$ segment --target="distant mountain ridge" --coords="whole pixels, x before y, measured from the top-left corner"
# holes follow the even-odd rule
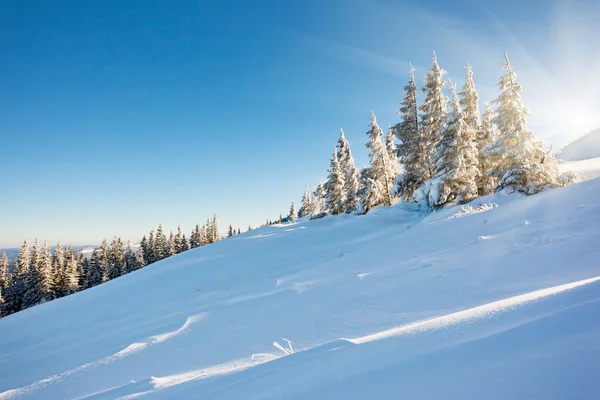
[[[569,161],[575,161],[600,157],[600,128],[591,131],[567,145],[557,154],[557,158]]]

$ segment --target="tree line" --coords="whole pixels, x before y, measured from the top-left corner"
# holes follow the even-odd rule
[[[354,213],[363,215],[376,206],[389,206],[400,200],[420,204],[424,209],[435,210],[449,205],[467,203],[479,197],[505,190],[531,195],[547,189],[567,185],[578,180],[574,174],[559,174],[557,162],[553,153],[542,144],[526,124],[530,113],[521,100],[522,86],[517,82],[512,63],[505,52],[505,62],[500,65],[504,73],[498,80],[498,97],[490,103],[486,102],[483,114],[479,108],[479,96],[476,90],[471,65],[465,67],[465,82],[460,91],[453,82],[445,80],[446,71],[440,68],[434,52],[431,67],[426,71],[424,84],[420,89],[424,96],[423,103],[417,104],[418,89],[412,65],[409,70],[409,79],[398,112],[402,121],[388,129],[385,135],[377,122],[375,114],[371,111],[367,143],[370,165],[357,170],[350,147],[342,129],[331,159],[327,180],[316,187],[312,192],[306,187],[297,216],[316,218],[329,214]],[[296,219],[294,202],[288,219]],[[444,92],[448,89],[449,98]]]
[[[162,225],[143,236],[137,249],[132,243],[126,243],[120,238],[116,237],[111,241],[103,239],[100,246],[94,249],[88,260],[81,252],[74,251],[72,246],[63,247],[60,243],[52,250],[46,242],[41,246],[37,238],[31,249],[27,239],[23,244],[16,259],[12,264],[12,268],[5,252],[0,261],[0,317],[9,315],[24,309],[87,289],[129,273],[166,258],[194,248],[214,243],[220,240],[216,215],[204,224],[197,224],[192,231],[189,240],[179,226],[176,233],[172,232],[167,236],[164,231]],[[229,237],[241,232],[230,225],[227,235]]]

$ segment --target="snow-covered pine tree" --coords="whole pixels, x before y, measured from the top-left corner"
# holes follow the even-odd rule
[[[426,77],[425,84],[422,88],[422,92],[425,93],[425,99],[419,108],[421,112],[421,116],[420,129],[426,143],[428,166],[427,178],[431,178],[434,174],[433,170],[432,157],[436,150],[448,117],[447,105],[448,99],[443,92],[445,84],[443,77],[446,72],[439,67],[436,56],[434,51],[432,61],[432,67],[426,71]]]
[[[290,211],[288,217],[288,221],[291,222],[292,222],[298,219],[298,215],[294,201],[293,200],[290,207]]]
[[[70,259],[66,259],[65,264],[66,276],[67,278],[65,288],[65,296],[75,293],[79,290],[79,284],[78,261],[76,255]]]
[[[207,228],[205,225],[201,225],[199,230],[198,233],[198,246],[203,246],[207,244],[208,244],[208,235]]]
[[[327,212],[326,205],[326,192],[323,184],[318,184],[313,192],[312,199],[312,207],[310,211],[310,216],[317,216]]]
[[[213,227],[210,219],[207,219],[207,221],[205,225],[206,239],[206,240],[205,244],[209,244],[214,242],[213,241],[214,236],[212,230]]]
[[[338,158],[338,153],[337,148],[334,147],[333,154],[330,166],[328,179],[324,186],[326,194],[325,202],[327,209],[329,209],[333,215],[336,215],[344,212],[345,198],[345,193],[344,186],[345,188],[344,174],[341,168]]]
[[[213,217],[212,223],[213,241],[214,242],[216,242],[220,240],[220,236],[219,235],[217,219],[216,214]]]
[[[56,247],[54,253],[52,261],[52,272],[54,279],[54,284],[53,289],[55,298],[59,298],[64,296],[64,292],[63,288],[61,284],[63,281],[62,277],[64,264],[63,250],[60,241]]]
[[[298,214],[300,218],[304,217],[311,214],[310,213],[312,208],[312,201],[311,196],[308,185],[306,185],[303,197],[302,196],[301,206]]]
[[[163,259],[167,256],[168,252],[168,245],[167,238],[163,230],[162,224],[160,224],[156,232],[155,238],[154,249],[154,257],[155,261],[159,261]]]
[[[176,254],[181,253],[183,250],[184,245],[185,241],[184,236],[180,227],[181,226],[178,226],[177,231],[175,238]]]
[[[182,238],[181,249],[182,252],[189,250],[189,247],[188,242],[186,238],[185,234],[182,234]]]
[[[170,230],[169,238],[167,242],[167,257],[173,256],[177,254],[178,252],[175,234],[171,231]]]
[[[391,192],[393,187],[393,183],[399,170],[397,160],[391,158],[383,141],[383,133],[377,122],[375,114],[371,110],[370,123],[370,128],[367,133],[369,139],[365,146],[370,150],[369,155],[371,165],[366,173],[369,177],[364,180],[365,186],[361,192],[361,203],[362,201],[361,212],[367,210],[379,205],[391,205],[392,201]],[[367,179],[372,179],[375,183],[369,183]],[[365,209],[365,204],[370,205]],[[378,193],[371,193],[376,190]]]
[[[477,152],[475,140],[476,130],[466,124],[455,85],[450,82],[450,89],[452,97],[452,109],[447,123],[433,157],[435,177],[426,182],[421,192],[421,188],[417,193],[422,193],[422,197],[429,207],[436,208],[452,202],[463,204],[477,197],[477,180],[479,173],[477,159]],[[414,194],[418,199],[421,195]]]
[[[51,254],[47,243],[41,248],[37,239],[36,240],[32,251],[26,284],[26,291],[23,300],[23,307],[24,309],[52,300],[52,292],[51,269],[52,265],[51,258]]]
[[[85,288],[90,288],[97,285],[102,284],[105,280],[105,274],[102,268],[101,253],[100,249],[97,248],[93,250],[89,263],[89,267],[85,279]]]
[[[527,127],[527,118],[530,112],[523,104],[521,100],[521,93],[524,89],[516,80],[516,74],[513,69],[512,64],[505,52],[505,61],[500,67],[506,72],[499,80],[498,85],[500,92],[499,96],[494,102],[497,107],[494,122],[498,128],[499,136],[491,143],[484,147],[483,152],[492,159],[493,166],[487,173],[497,179],[496,192],[506,188],[511,191],[516,191],[530,195],[558,185],[558,166],[553,154],[546,150],[533,131]]]
[[[343,207],[345,213],[351,213],[355,211],[359,200],[358,194],[359,186],[359,178],[357,169],[356,169],[349,142],[345,138],[343,130],[340,128],[340,137],[338,141],[338,160],[341,170],[344,175],[344,198],[345,198]]]
[[[147,248],[147,252],[143,254],[147,264],[150,264],[156,261],[154,257],[154,252],[155,242],[154,235],[154,231],[153,229],[149,232]]]
[[[114,237],[111,243],[110,247],[108,251],[107,270],[107,278],[110,280],[115,279],[123,274],[122,267],[124,259],[123,254],[123,244],[120,238]]]
[[[227,237],[231,237],[235,234],[233,229],[232,224],[229,224],[228,230]]]
[[[6,315],[5,312],[5,302],[3,296],[3,291],[0,287],[0,318],[4,317]]]
[[[478,159],[479,163],[480,175],[478,182],[478,187],[479,195],[482,196],[493,193],[497,180],[493,175],[487,174],[493,167],[492,158],[487,155],[483,149],[497,139],[497,131],[493,122],[494,112],[488,102],[485,102],[485,107],[479,132],[477,138]]]
[[[135,264],[137,270],[146,266],[146,263],[144,257],[144,253],[140,250],[139,249],[136,255],[136,259]]]
[[[30,261],[30,254],[28,242],[26,239],[21,248],[13,267],[12,273],[10,274],[9,287],[4,297],[5,299],[5,311],[6,315],[20,311],[23,307],[23,301],[27,287],[26,285]]]
[[[131,242],[128,242],[127,246],[126,246],[124,251],[125,269],[125,274],[129,273],[137,269],[137,266],[136,255]]]
[[[0,260],[0,291],[2,291],[2,293],[7,293],[7,291],[9,284],[9,272],[8,274],[9,263],[8,258],[6,253],[4,252],[1,259]]]
[[[403,120],[392,128],[399,143],[396,150],[398,161],[403,164],[404,169],[403,173],[396,179],[395,192],[406,201],[412,200],[414,192],[423,185],[425,181],[431,177],[431,168],[428,153],[427,141],[420,130],[418,110],[416,95],[417,88],[414,75],[414,68],[410,65],[409,75],[410,79],[408,83],[404,88],[406,93],[404,98],[400,102],[400,107],[398,112]]]

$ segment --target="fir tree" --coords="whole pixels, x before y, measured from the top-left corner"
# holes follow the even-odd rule
[[[10,276],[10,280],[9,287],[5,296],[5,314],[8,315],[20,311],[23,307],[23,301],[27,288],[26,284],[28,275],[30,260],[30,254],[28,242],[25,240],[21,248],[18,256],[13,266],[13,270]]]
[[[54,279],[54,285],[53,289],[55,298],[59,298],[64,296],[64,290],[62,286],[64,269],[64,263],[63,250],[61,245],[59,241],[56,247],[54,253],[52,263],[52,272]]]
[[[178,246],[176,241],[176,237],[171,230],[167,244],[167,256],[169,257],[178,254]]]
[[[189,247],[193,249],[199,246],[199,235],[200,227],[197,223],[195,227],[192,231],[190,237]]]
[[[153,251],[154,257],[155,262],[164,259],[168,253],[168,244],[166,236],[163,230],[162,224],[160,224],[156,232]]]
[[[3,293],[7,293],[8,288],[9,284],[9,273],[8,275],[9,262],[6,253],[3,253],[2,258],[0,261],[0,291]]]
[[[144,258],[144,254],[142,251],[138,251],[136,257],[136,269],[138,269],[142,268],[146,266],[146,263]]]
[[[359,184],[359,177],[349,143],[345,138],[343,130],[340,130],[340,137],[338,141],[338,159],[344,179],[344,202],[343,207],[345,213],[351,213],[356,211],[356,207],[359,200],[358,196]]]
[[[149,234],[148,242],[148,246],[147,253],[143,254],[145,259],[147,264],[151,264],[157,261],[155,258],[155,246],[154,230],[152,229]]]
[[[233,236],[235,234],[233,228],[231,224],[229,224],[227,236],[228,238]]]
[[[365,184],[368,184],[362,192],[361,200],[364,204],[365,196],[369,199],[369,209],[375,206],[384,205],[388,206],[392,204],[391,192],[393,186],[393,182],[398,172],[398,165],[396,160],[391,158],[383,141],[383,133],[376,120],[375,114],[371,110],[371,116],[370,129],[367,133],[369,140],[365,146],[370,150],[369,155],[371,165],[369,175],[369,179],[375,180],[372,184],[365,180]],[[360,208],[365,211],[364,205]],[[377,193],[369,193],[372,191],[377,191]],[[375,204],[371,203],[375,200]]]
[[[146,236],[147,235],[144,235],[140,243],[140,247],[138,251],[141,252],[143,257],[148,255],[149,252],[148,247],[148,242]]]
[[[123,274],[122,267],[124,263],[123,250],[123,244],[121,238],[114,237],[109,248],[108,253],[107,274],[107,278],[110,280],[117,278]]]
[[[105,272],[102,266],[102,257],[100,249],[94,249],[91,257],[89,262],[89,266],[85,280],[85,286],[87,289],[100,284],[105,281]]]
[[[429,206],[435,208],[455,201],[459,204],[466,203],[477,197],[477,181],[479,174],[477,163],[477,152],[475,140],[476,130],[467,124],[464,119],[465,114],[461,108],[455,86],[450,82],[450,89],[452,96],[452,110],[451,114],[433,158],[436,176],[426,183],[423,196]]]
[[[310,210],[312,209],[311,198],[311,197],[308,185],[306,185],[303,197],[302,196],[301,206],[298,214],[300,218],[304,217],[310,214]]]
[[[4,317],[6,315],[5,312],[5,302],[3,296],[3,291],[0,287],[0,318]]]
[[[424,184],[425,181],[431,177],[430,161],[428,157],[428,151],[427,142],[420,129],[416,93],[417,89],[414,74],[414,69],[412,65],[409,71],[410,79],[408,83],[404,88],[407,93],[400,103],[399,113],[403,121],[396,125],[392,128],[399,143],[396,150],[398,159],[403,165],[404,169],[403,173],[397,178],[395,192],[406,201],[411,200],[415,191]]]
[[[319,215],[326,212],[326,192],[323,184],[318,184],[313,192],[312,201],[312,208],[310,211],[310,215],[314,216]]]
[[[181,251],[182,252],[189,250],[189,247],[188,242],[186,238],[185,234],[182,234]]]
[[[434,51],[432,61],[432,67],[426,71],[426,79],[422,91],[425,95],[424,103],[418,108],[422,111],[420,127],[423,137],[426,142],[426,147],[428,164],[426,180],[433,176],[432,157],[437,147],[448,116],[447,107],[448,100],[443,91],[445,84],[443,77],[446,72],[439,67],[436,56]]]
[[[478,162],[479,162],[480,176],[478,182],[478,191],[480,196],[488,195],[492,193],[496,184],[497,179],[492,175],[487,173],[493,168],[493,164],[492,160],[483,149],[494,141],[497,137],[497,131],[493,122],[494,112],[487,101],[485,103],[485,109],[482,118],[480,129],[477,136]]]
[[[53,288],[51,273],[52,263],[51,252],[46,242],[43,248],[40,248],[38,240],[36,239],[32,252],[29,269],[27,277],[26,287],[27,287],[23,301],[23,308],[27,308],[52,300]]]
[[[207,221],[205,227],[206,236],[206,240],[205,244],[209,244],[214,242],[214,236],[212,231],[213,227],[212,223],[210,219],[207,219]]]
[[[211,223],[211,229],[212,241],[211,243],[217,242],[219,240],[219,236],[218,229],[217,218],[215,214]]]
[[[293,200],[290,207],[290,211],[288,216],[288,220],[289,222],[293,222],[298,219],[298,216],[294,201]]]
[[[241,229],[238,227],[237,233],[238,235],[241,234]]]
[[[343,212],[344,212],[345,198],[345,193],[344,188],[345,184],[344,179],[344,174],[341,169],[336,148],[334,148],[333,154],[329,171],[328,181],[325,183],[326,201],[326,206],[334,216]]]
[[[180,253],[182,252],[184,247],[184,243],[187,245],[185,238],[180,227],[181,226],[178,226],[177,233],[175,237],[175,244],[176,254]]]
[[[527,119],[529,112],[521,100],[521,93],[524,89],[516,80],[516,74],[513,69],[511,62],[505,53],[506,61],[501,66],[505,73],[499,80],[498,86],[500,91],[498,98],[494,102],[497,107],[494,122],[498,128],[499,136],[483,149],[484,153],[492,159],[493,166],[487,173],[498,180],[494,191],[499,191],[506,188],[527,194],[534,194],[550,187],[558,185],[558,168],[554,156],[544,149],[543,145],[536,137],[535,133],[527,127]]]

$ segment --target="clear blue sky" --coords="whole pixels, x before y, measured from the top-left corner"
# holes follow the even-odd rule
[[[134,241],[161,222],[168,231],[180,224],[188,234],[193,225],[216,213],[223,233],[230,222],[244,230],[287,211],[292,200],[299,202],[305,183],[312,187],[325,177],[332,149],[343,126],[359,165],[367,161],[364,148],[370,108],[376,113],[382,127],[398,121],[396,113],[410,60],[416,66],[419,83],[435,48],[441,66],[461,85],[464,65],[471,62],[482,99],[493,99],[503,51],[508,51],[527,90],[524,99],[533,112],[531,124],[543,140],[558,147],[600,124],[599,2],[593,0],[551,2],[546,0],[489,2],[405,1],[398,0],[264,1],[45,0],[41,1],[6,0],[0,3],[0,167],[0,247],[17,246],[27,237],[74,244],[94,244],[114,234]]]

